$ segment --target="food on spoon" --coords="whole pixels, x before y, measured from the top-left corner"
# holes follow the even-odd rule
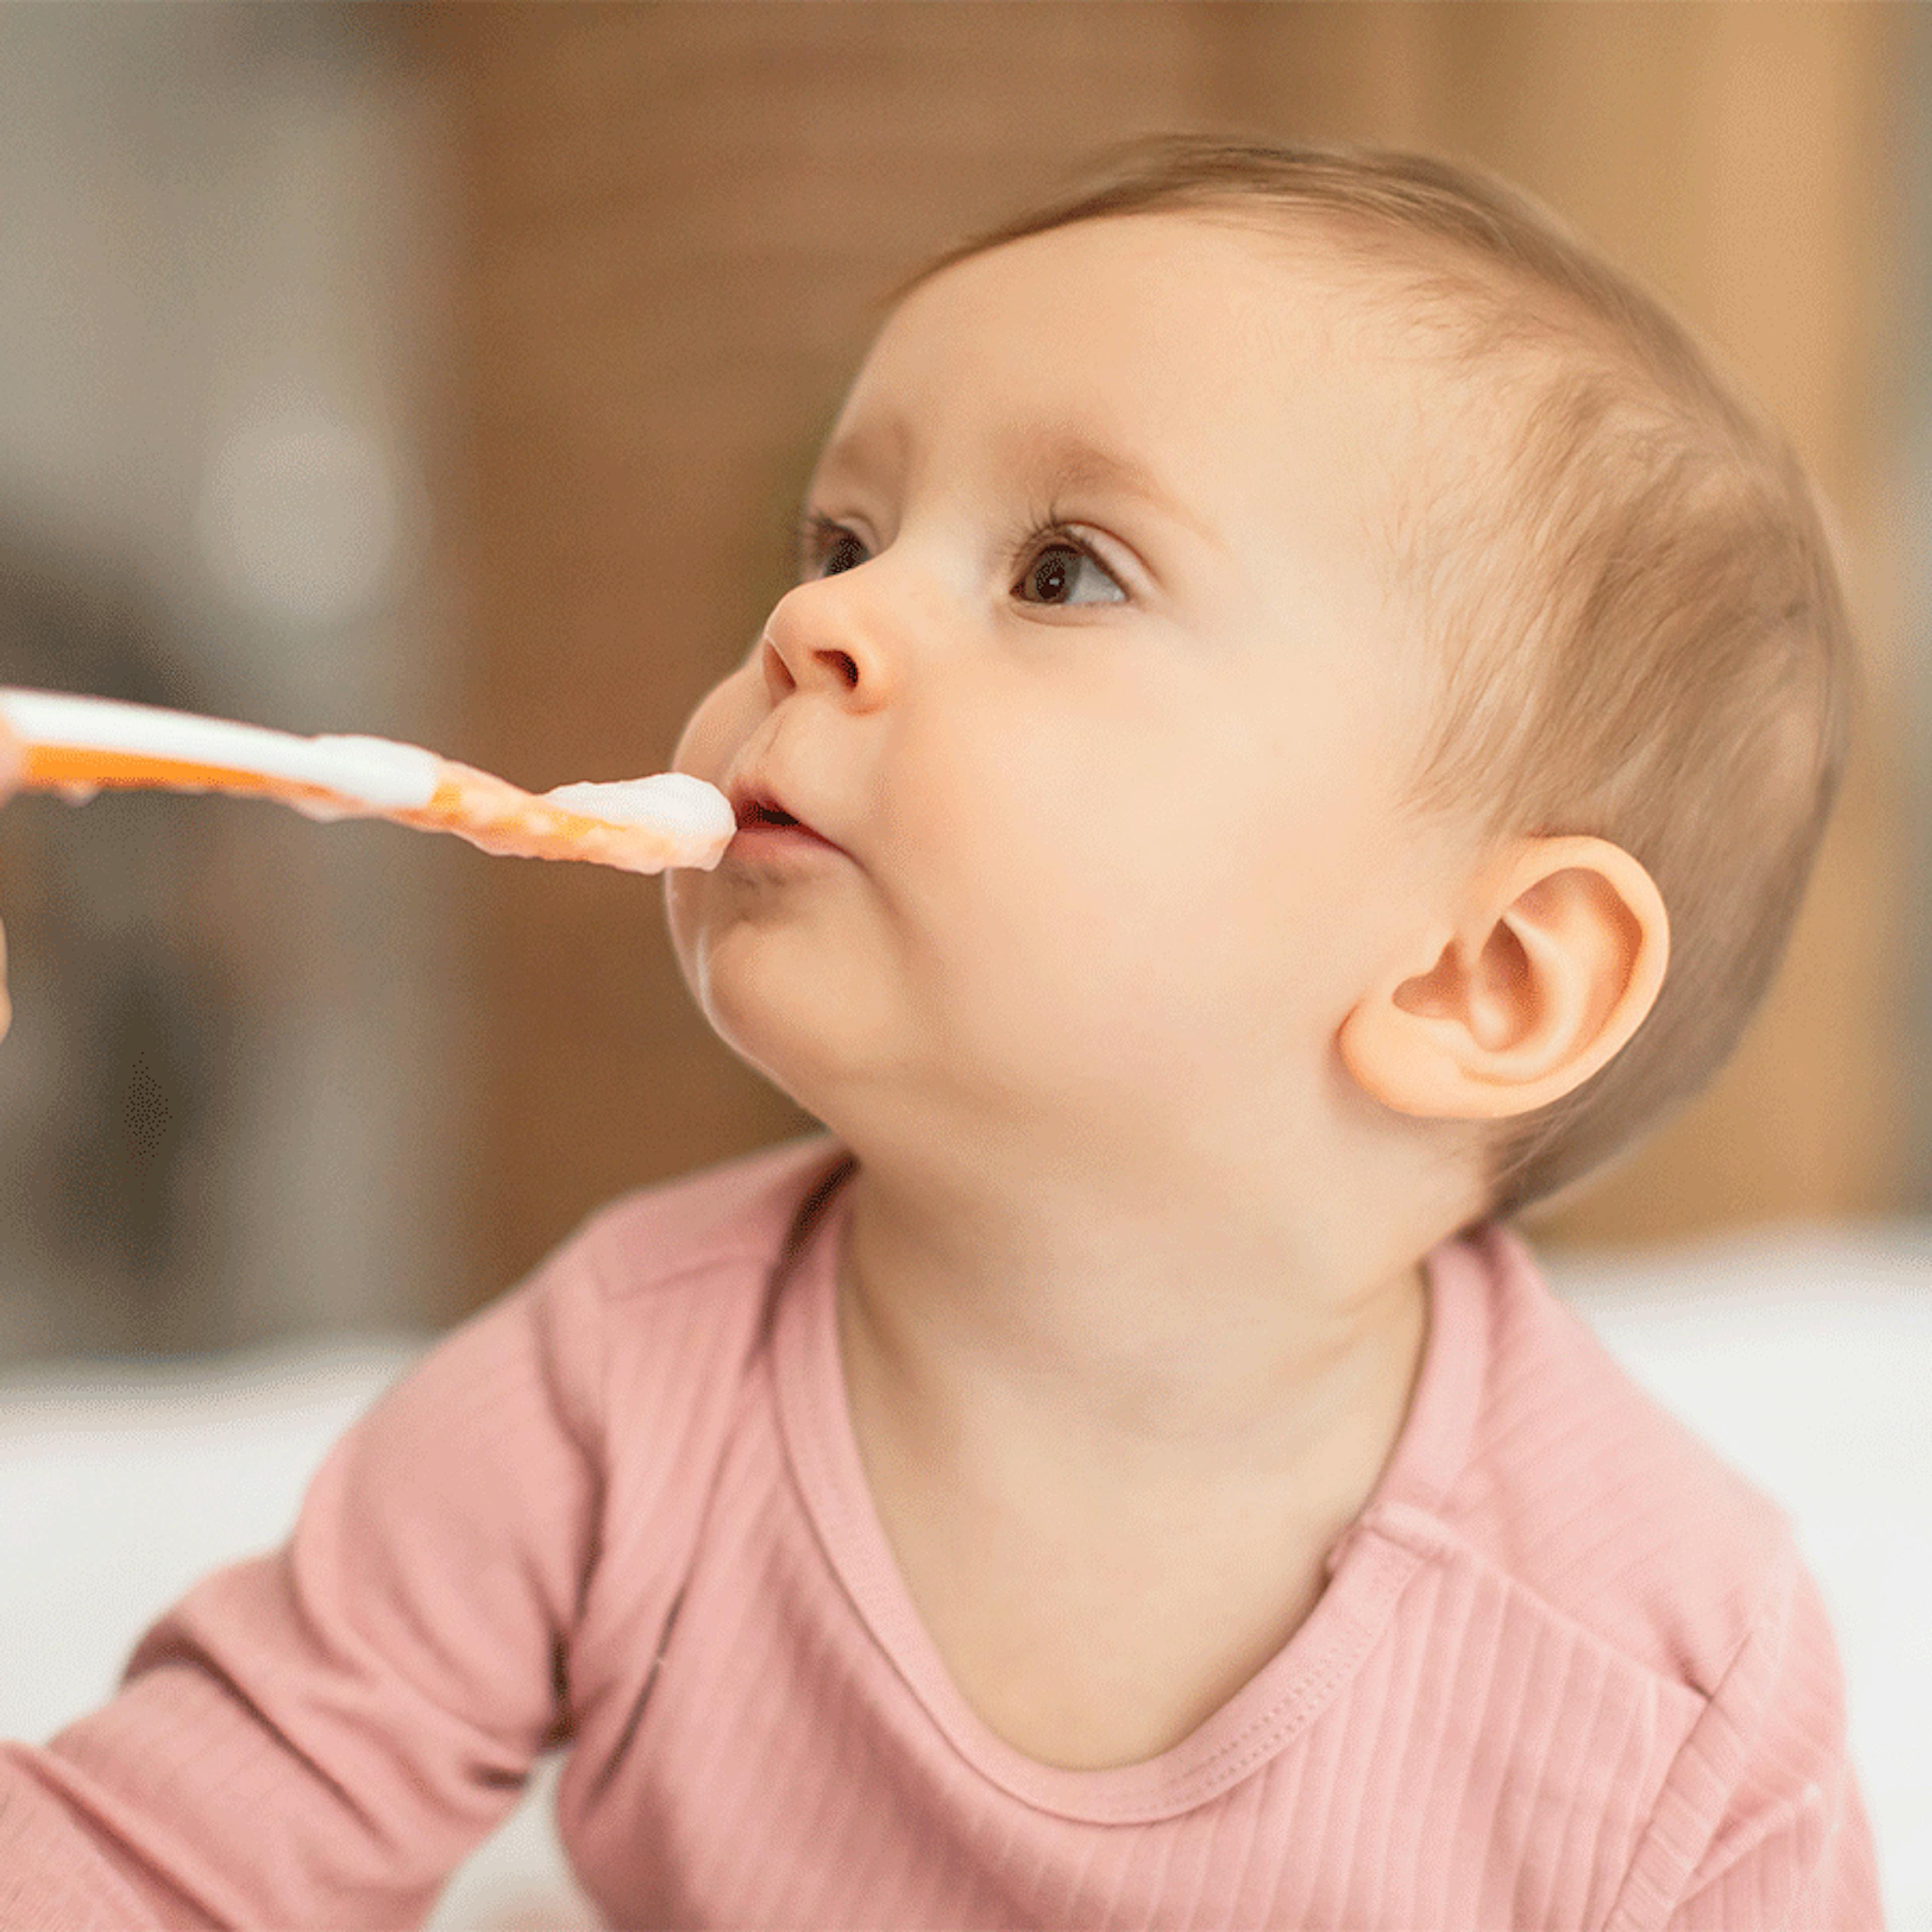
[[[319,820],[376,816],[420,829],[452,832],[490,854],[592,862],[646,874],[673,867],[715,868],[736,830],[734,810],[722,792],[688,774],[670,772],[630,781],[569,784],[538,795],[412,744],[354,734],[307,737],[165,709],[63,693],[0,688],[0,721],[20,742],[22,790],[52,790],[80,803],[103,788],[159,788],[270,798]]]

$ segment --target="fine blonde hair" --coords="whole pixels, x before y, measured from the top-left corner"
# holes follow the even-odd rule
[[[1785,438],[1660,302],[1526,194],[1475,166],[1378,148],[1169,135],[1126,143],[1066,190],[923,264],[892,298],[970,255],[1077,221],[1178,209],[1315,232],[1364,268],[1375,308],[1452,377],[1463,401],[1430,476],[1397,480],[1384,560],[1392,584],[1420,614],[1444,698],[1402,802],[1420,817],[1469,823],[1486,847],[1524,836],[1597,835],[1630,853],[1655,881],[1670,920],[1670,967],[1654,1008],[1629,1042],[1596,1074],[1557,1102],[1499,1124],[1484,1143],[1482,1220],[1522,1214],[1628,1150],[1700,1090],[1731,1053],[1781,959],[1849,752],[1858,675],[1833,550],[1814,492]]]

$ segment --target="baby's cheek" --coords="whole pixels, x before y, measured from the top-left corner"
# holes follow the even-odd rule
[[[733,752],[752,728],[754,695],[742,668],[725,677],[701,700],[684,726],[672,758],[672,767],[716,784],[728,769]]]

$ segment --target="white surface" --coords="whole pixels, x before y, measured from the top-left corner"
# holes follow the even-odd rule
[[[1854,1230],[1802,1229],[1611,1260],[1544,1253],[1549,1277],[1644,1384],[1790,1511],[1835,1622],[1848,1677],[1853,1751],[1878,1844],[1891,1926],[1932,1926],[1932,1652],[1922,1634],[1932,1598],[1932,1434],[1924,1393],[1932,1386],[1932,1228],[1905,1225]],[[276,1543],[290,1525],[302,1486],[334,1438],[414,1356],[420,1341],[394,1339],[254,1353],[186,1367],[76,1366],[0,1382],[0,1736],[39,1739],[110,1692],[129,1647],[145,1624],[209,1568]],[[569,1888],[551,1820],[556,1767],[544,1766],[510,1822],[456,1878],[430,1924],[440,1932],[588,1925],[592,1918]]]

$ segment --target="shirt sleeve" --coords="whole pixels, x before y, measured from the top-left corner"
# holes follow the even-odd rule
[[[198,1585],[142,1636],[115,1698],[39,1748],[0,1744],[0,1923],[15,1931],[194,1926],[377,1928],[419,1924],[458,1863],[512,1808],[532,1762],[566,1732],[564,1658],[592,1554],[598,1510],[601,1304],[587,1267],[565,1248],[534,1278],[454,1331],[334,1446],[307,1491],[292,1538],[280,1550],[220,1570]]]
[[[1844,1676],[1828,1612],[1793,1542],[1788,1541],[1778,1574],[1745,1641],[1675,1763],[1612,1926],[1663,1925],[1668,1932],[1882,1932],[1883,1918],[1874,1842],[1848,1750]]]

